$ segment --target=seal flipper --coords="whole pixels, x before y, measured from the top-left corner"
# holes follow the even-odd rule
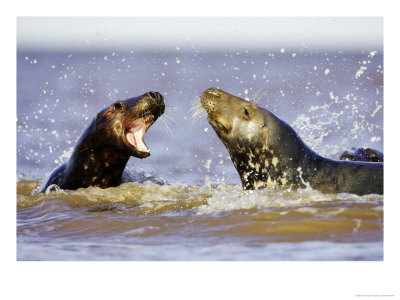
[[[37,192],[37,194],[45,192],[49,186],[53,184],[60,185],[61,179],[63,178],[64,172],[66,168],[66,163],[64,163],[53,171],[48,177],[47,179],[41,186]]]
[[[340,159],[341,160],[359,161],[374,162],[382,162],[384,161],[384,157],[383,153],[377,150],[370,148],[356,148],[352,147],[353,152],[346,151],[341,154]]]
[[[384,157],[383,153],[377,150],[370,148],[366,148],[365,151],[371,162],[382,162],[384,161]]]

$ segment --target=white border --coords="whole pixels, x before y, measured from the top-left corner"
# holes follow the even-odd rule
[[[3,299],[162,299],[170,297],[176,299],[363,299],[356,294],[396,294],[389,299],[398,299],[400,295],[398,280],[399,255],[398,238],[399,201],[398,182],[399,118],[397,80],[399,53],[397,28],[400,28],[397,6],[381,1],[276,1],[269,3],[247,0],[234,5],[232,1],[147,1],[136,1],[127,6],[125,1],[113,1],[87,2],[71,0],[65,2],[47,1],[19,1],[3,6],[1,20],[1,57],[4,63],[1,69],[2,102],[3,112],[1,120],[2,136],[2,167],[1,178],[2,188],[8,190],[2,196],[1,238],[1,277]],[[16,155],[15,146],[15,96],[16,92],[15,55],[15,17],[27,15],[78,15],[82,16],[97,15],[133,15],[212,16],[229,15],[288,16],[292,15],[327,16],[345,15],[350,16],[385,16],[385,103],[384,107],[385,117],[385,262],[313,263],[298,262],[212,263],[156,263],[152,262],[94,263],[65,262],[61,263],[33,263],[15,262],[15,176]]]

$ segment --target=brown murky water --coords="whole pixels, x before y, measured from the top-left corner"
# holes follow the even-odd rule
[[[213,188],[179,184],[161,185],[150,183],[126,183],[116,188],[101,189],[97,188],[80,189],[76,191],[59,191],[41,195],[31,195],[31,190],[39,185],[36,181],[20,181],[18,185],[17,207],[18,213],[19,259],[82,259],[109,260],[118,259],[165,260],[172,259],[195,260],[261,260],[276,259],[325,260],[346,259],[353,260],[366,259],[379,260],[383,258],[383,197],[375,195],[361,197],[349,194],[325,195],[313,190],[289,191],[243,191],[240,186],[223,184]],[[27,252],[25,241],[31,241]],[[33,241],[40,244],[37,250]]]

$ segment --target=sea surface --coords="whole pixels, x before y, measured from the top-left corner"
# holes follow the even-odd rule
[[[383,55],[381,49],[319,51],[305,47],[296,50],[274,49],[223,51],[182,50],[178,47],[167,50],[160,48],[147,51],[73,52],[69,53],[17,51],[17,217],[17,260],[285,260],[383,260],[383,195],[323,194],[313,189],[242,191],[239,177],[226,150],[203,115],[192,119],[192,109],[198,102],[200,94],[209,87],[216,87],[265,107],[293,126],[307,144],[317,152],[329,158],[338,158],[343,151],[365,146],[383,151]],[[119,187],[104,189],[91,187],[74,191],[61,190],[39,195],[34,193],[52,170],[68,159],[77,140],[96,113],[117,99],[125,99],[140,95],[148,91],[157,91],[163,94],[167,108],[166,113],[144,135],[152,156],[141,160],[131,156],[124,175],[124,183]]]

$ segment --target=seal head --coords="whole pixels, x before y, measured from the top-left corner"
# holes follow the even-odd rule
[[[97,114],[79,139],[68,162],[53,171],[45,183],[40,187],[39,192],[44,192],[50,185],[55,184],[63,189],[76,189],[81,187],[96,186],[103,188],[120,185],[123,171],[130,157],[144,158],[150,156],[150,151],[144,141],[144,134],[155,121],[164,113],[165,107],[163,96],[157,92],[149,92],[140,96],[121,101],[117,101]]]
[[[164,113],[165,107],[162,95],[156,92],[149,92],[143,95],[123,101],[116,101],[107,108],[97,114],[94,128],[97,134],[107,137],[107,143],[112,144],[115,148],[128,153],[132,156],[140,158],[144,158],[150,156],[150,151],[143,139],[145,133],[148,129],[156,120],[160,116]]]
[[[286,178],[287,174],[278,164],[281,165],[280,161],[276,153],[277,149],[270,148],[270,132],[276,125],[273,118],[269,116],[269,112],[262,110],[255,104],[234,96],[215,88],[209,88],[201,95],[200,100],[202,106],[206,111],[208,115],[208,121],[226,147],[237,170],[241,178],[242,184],[245,189],[258,189],[280,185],[285,185],[287,182]],[[273,138],[278,137],[275,134]]]

